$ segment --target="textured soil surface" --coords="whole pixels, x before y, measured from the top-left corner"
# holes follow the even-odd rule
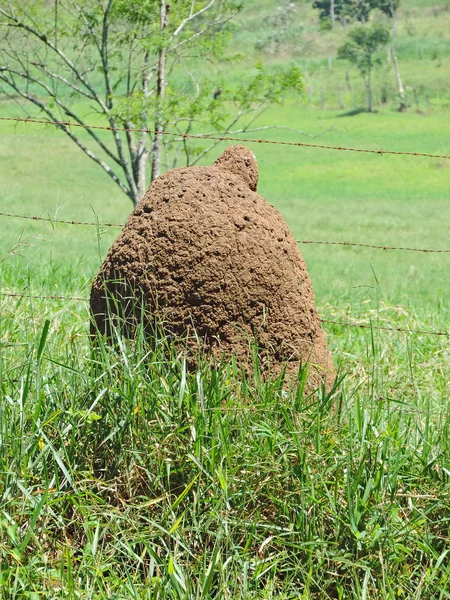
[[[108,333],[107,309],[124,314],[128,324],[128,333],[132,335],[133,321],[143,317],[148,325],[156,320],[176,336],[184,339],[196,354],[199,339],[203,349],[217,357],[235,355],[239,363],[248,369],[252,362],[250,345],[256,339],[261,350],[260,357],[264,368],[275,374],[280,371],[282,362],[288,362],[288,372],[298,369],[299,363],[309,360],[308,389],[323,382],[330,388],[335,372],[316,308],[311,282],[296,243],[281,215],[257,193],[258,167],[253,153],[242,145],[228,148],[211,167],[191,167],[172,170],[156,179],[130,216],[123,230],[109,251],[93,283],[91,293],[91,310],[100,333]],[[139,315],[136,304],[145,306],[145,312]]]

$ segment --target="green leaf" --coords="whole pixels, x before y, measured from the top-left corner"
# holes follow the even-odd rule
[[[171,508],[172,511],[178,506],[187,495],[194,484],[198,478],[200,474],[197,474],[194,478],[186,487],[180,495],[175,501],[172,505]]]
[[[50,324],[50,320],[47,319],[44,324],[38,348],[37,355],[37,361],[40,362],[41,357],[44,350],[49,330]]]

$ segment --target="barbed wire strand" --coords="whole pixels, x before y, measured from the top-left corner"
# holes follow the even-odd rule
[[[343,241],[333,241],[311,240],[296,240],[297,243],[306,244],[337,245],[359,247],[369,248],[376,249],[380,249],[386,251],[391,250],[406,251],[410,251],[426,253],[450,253],[450,249],[433,249],[410,247],[379,245],[355,242]]]
[[[450,155],[442,155],[420,152],[398,151],[379,149],[366,149],[343,146],[327,145],[302,142],[283,141],[279,140],[255,139],[241,137],[227,136],[216,136],[209,134],[193,134],[165,131],[157,131],[150,129],[142,128],[126,128],[97,125],[90,125],[67,121],[53,121],[30,118],[8,117],[0,117],[0,121],[9,121],[47,125],[53,125],[59,127],[76,127],[84,129],[91,129],[111,131],[156,134],[177,137],[181,139],[201,139],[217,141],[232,141],[256,144],[269,144],[339,151],[376,154],[381,155],[399,155],[440,159],[450,159]]]
[[[123,227],[125,224],[109,223],[87,222],[83,221],[67,220],[63,220],[49,217],[45,217],[24,215],[14,214],[10,213],[0,212],[0,216],[14,218],[25,219],[37,221],[46,221],[52,223],[60,223],[72,225],[82,225],[102,227]]]
[[[71,297],[55,295],[48,295],[44,296],[40,295],[24,294],[0,291],[0,296],[4,296],[16,298],[21,299],[25,298],[26,299],[56,300],[73,301],[84,302],[88,302],[88,299],[80,297]]]
[[[310,244],[323,245],[337,245],[369,248],[378,249],[385,251],[391,250],[420,252],[425,253],[450,253],[450,249],[434,249],[410,247],[406,247],[382,245],[377,245],[364,243],[345,241],[302,240],[296,240],[297,243],[306,245]],[[67,220],[63,220],[49,217],[31,216],[0,212],[0,216],[6,217],[39,221],[46,221],[52,223],[59,223],[73,225],[80,225],[101,227],[124,227],[124,224],[114,223],[107,223]]]
[[[362,324],[356,323],[344,322],[321,318],[320,321],[324,323],[334,324],[339,326],[343,326],[386,331],[406,333],[412,334],[433,335],[446,337],[450,337],[450,332],[446,332],[405,328],[397,327],[380,326],[369,324]]]
[[[380,326],[376,325],[345,322],[321,318],[321,322],[340,326],[361,328],[375,330],[379,330],[412,334],[433,335],[446,337],[450,337],[450,332],[446,332],[426,330],[421,330],[397,327]],[[46,300],[59,300],[85,302],[90,302],[87,298],[52,295],[46,296],[16,293],[0,291],[0,296],[4,296],[18,298],[26,298]]]

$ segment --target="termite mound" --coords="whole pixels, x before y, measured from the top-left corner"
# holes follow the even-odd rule
[[[316,307],[311,281],[304,261],[289,228],[277,210],[257,194],[258,169],[255,157],[249,149],[239,145],[230,147],[209,167],[193,167],[174,169],[156,179],[130,216],[123,230],[110,249],[92,285],[90,302],[92,317],[92,331],[109,334],[111,322],[119,313],[124,320],[126,334],[132,336],[137,321],[143,319],[149,330],[157,321],[165,332],[192,350],[191,359],[195,356],[200,341],[203,350],[216,358],[234,356],[245,369],[251,368],[253,357],[250,348],[254,342],[259,349],[260,365],[269,373],[278,374],[284,364],[289,374],[296,373],[300,364],[309,363],[308,389],[324,384],[329,390],[336,375]]]

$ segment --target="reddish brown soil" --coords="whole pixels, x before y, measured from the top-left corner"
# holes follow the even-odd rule
[[[193,350],[197,345],[194,332],[205,350],[217,357],[234,355],[245,368],[252,362],[250,344],[256,339],[263,365],[273,373],[279,372],[282,363],[286,362],[291,373],[309,359],[308,389],[323,382],[330,388],[335,372],[316,308],[311,282],[296,243],[281,215],[257,193],[258,168],[253,152],[242,146],[234,146],[227,149],[212,167],[191,167],[172,170],[159,177],[150,187],[129,218],[123,230],[109,251],[93,283],[91,293],[91,309],[100,333],[108,332],[107,306],[118,305],[111,311],[124,313],[131,329],[137,312],[129,298],[135,297],[144,299],[146,324],[156,320],[177,337],[187,339]]]

